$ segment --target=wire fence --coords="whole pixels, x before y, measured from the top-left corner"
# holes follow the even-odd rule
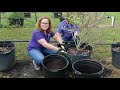
[[[27,14],[23,12],[20,13],[24,15],[22,16],[23,15],[19,16],[20,12],[19,14],[15,14],[15,12],[0,12],[0,28],[8,28],[12,27],[10,28],[19,27],[33,27],[34,25],[37,21],[37,17],[36,12],[34,13],[27,12],[29,13]],[[11,14],[13,13],[16,15]]]
[[[39,17],[43,16],[47,16],[50,17],[51,21],[52,21],[53,27],[57,27],[58,23],[62,20],[60,16],[56,18],[56,17],[53,12],[0,12],[0,28],[12,28],[17,27],[30,28],[35,26],[35,24],[39,18]]]
[[[14,12],[0,12],[0,34],[1,38],[0,36],[0,41],[10,41],[15,43],[16,47],[16,60],[24,60],[29,58],[27,52],[26,47],[27,49],[27,45],[31,37],[33,29],[34,29],[35,25],[35,24],[40,16],[46,16],[46,15],[50,17],[53,22],[53,27],[57,27],[60,22],[60,19],[58,18],[54,18],[54,14],[52,12],[43,14],[42,12],[38,13],[39,12],[35,13],[37,12],[30,12],[31,14],[27,17],[25,17],[25,13],[23,19],[25,20],[19,20],[14,23],[13,22],[11,26],[10,22],[13,20],[9,20],[10,15]],[[99,45],[111,45],[111,43],[101,44],[99,42]],[[54,28],[54,31],[56,31],[56,28]],[[53,43],[54,43],[54,41],[50,42]],[[110,26],[110,21],[109,24]],[[21,22],[22,21],[24,22]]]

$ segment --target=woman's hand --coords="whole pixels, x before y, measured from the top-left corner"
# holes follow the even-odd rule
[[[65,49],[61,49],[61,47],[58,51],[58,54],[65,53],[67,53]]]
[[[66,50],[66,46],[65,43],[61,43],[63,44],[58,44],[57,46],[62,49]]]

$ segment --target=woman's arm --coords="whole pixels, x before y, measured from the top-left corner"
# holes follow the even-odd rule
[[[49,43],[47,43],[45,39],[41,39],[37,41],[44,47],[51,50],[57,50],[58,52],[59,48],[57,47],[56,47]]]
[[[58,32],[57,31],[53,37],[54,40],[61,44],[62,44],[63,41],[60,33]]]

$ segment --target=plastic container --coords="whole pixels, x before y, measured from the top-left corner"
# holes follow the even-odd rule
[[[103,73],[104,69],[103,65],[97,62],[90,59],[82,59],[84,60],[79,60],[73,63],[72,66],[73,71],[75,79],[76,78],[102,78],[103,77]]]
[[[120,53],[119,46],[120,48],[120,43],[115,43],[111,45],[112,58],[112,63],[116,68],[120,69]],[[116,48],[116,49],[115,50],[115,48]],[[117,51],[117,49],[118,49],[118,50]]]
[[[68,76],[65,74],[65,70],[66,71],[69,64],[69,60],[68,62],[67,58],[64,57],[64,56],[56,54],[51,54],[53,55],[49,55],[45,57],[42,64],[43,66],[44,77],[47,78],[65,78]]]
[[[5,71],[11,69],[15,64],[15,44],[13,42],[7,41],[0,41],[0,47],[10,47],[11,49],[7,52],[0,52],[0,71]]]

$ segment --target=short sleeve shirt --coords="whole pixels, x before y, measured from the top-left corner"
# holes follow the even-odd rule
[[[63,41],[64,39],[73,38],[74,32],[77,31],[79,32],[80,31],[79,27],[75,24],[74,23],[69,25],[67,24],[66,20],[63,20],[59,25],[57,31],[58,32],[62,35]]]
[[[28,44],[27,49],[29,51],[32,49],[39,49],[44,47],[39,43],[38,44],[38,40],[43,39],[44,38],[49,44],[50,42],[50,38],[54,36],[54,32],[52,32],[46,35],[42,32],[36,29],[35,29],[32,34],[32,36]]]

